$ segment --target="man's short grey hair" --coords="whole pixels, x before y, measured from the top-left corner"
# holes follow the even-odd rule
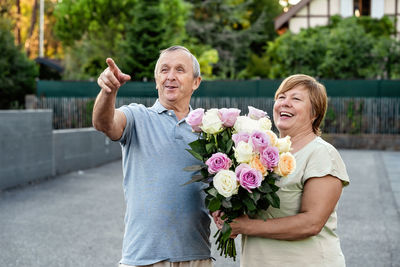
[[[159,66],[159,62],[162,55],[168,52],[172,52],[174,51],[181,50],[187,52],[190,56],[192,60],[193,66],[193,74],[194,78],[200,77],[201,76],[200,67],[199,63],[195,56],[186,48],[182,46],[172,46],[168,48],[160,51],[160,54],[155,67],[154,73],[154,77],[156,78],[158,73]]]

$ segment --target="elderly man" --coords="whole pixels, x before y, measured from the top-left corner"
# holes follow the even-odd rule
[[[115,109],[115,101],[118,89],[131,77],[121,72],[112,59],[107,59],[108,68],[98,77],[98,84],[101,88],[93,109],[93,124],[96,129],[103,132],[111,139],[121,143],[123,156],[123,186],[126,204],[125,225],[122,254],[121,266],[163,266],[195,267],[212,266],[210,253],[209,230],[210,220],[205,206],[200,183],[184,186],[180,186],[191,178],[191,173],[183,171],[184,167],[199,163],[185,151],[190,142],[196,139],[185,119],[191,108],[189,104],[193,92],[199,87],[201,80],[199,63],[189,50],[180,46],[173,46],[161,52],[155,68],[156,89],[158,90],[158,99],[152,107],[148,108],[138,104],[132,104]]]

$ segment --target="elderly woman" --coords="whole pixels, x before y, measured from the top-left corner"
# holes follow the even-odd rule
[[[270,207],[266,212],[267,220],[243,216],[231,222],[232,232],[231,238],[242,233],[242,241],[241,266],[249,267],[268,266],[330,266],[346,266],[336,231],[337,223],[336,209],[343,187],[349,184],[349,180],[344,163],[336,149],[320,137],[321,132],[319,127],[324,117],[327,107],[327,96],[325,87],[310,76],[298,74],[288,77],[282,82],[275,95],[275,102],[273,110],[273,118],[281,137],[290,136],[292,143],[292,152],[296,159],[296,168],[295,172],[279,181],[280,209]],[[221,227],[222,220],[217,213],[213,213],[214,219],[218,227]]]

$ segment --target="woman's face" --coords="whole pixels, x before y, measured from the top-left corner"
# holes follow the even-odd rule
[[[301,86],[297,86],[290,90],[285,92],[278,95],[273,108],[273,114],[274,122],[279,131],[282,136],[288,135],[293,137],[294,136],[301,133],[307,133],[312,130],[312,123],[314,119],[312,115],[312,106],[308,90]]]

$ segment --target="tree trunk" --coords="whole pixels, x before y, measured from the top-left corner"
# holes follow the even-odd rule
[[[30,54],[30,47],[31,37],[32,37],[36,22],[37,18],[38,4],[38,0],[34,0],[34,2],[32,10],[31,24],[30,27],[26,42],[25,46],[27,55],[29,58]]]
[[[20,0],[16,0],[17,14],[16,32],[16,38],[18,46],[21,44],[21,36],[20,25],[21,13]]]

